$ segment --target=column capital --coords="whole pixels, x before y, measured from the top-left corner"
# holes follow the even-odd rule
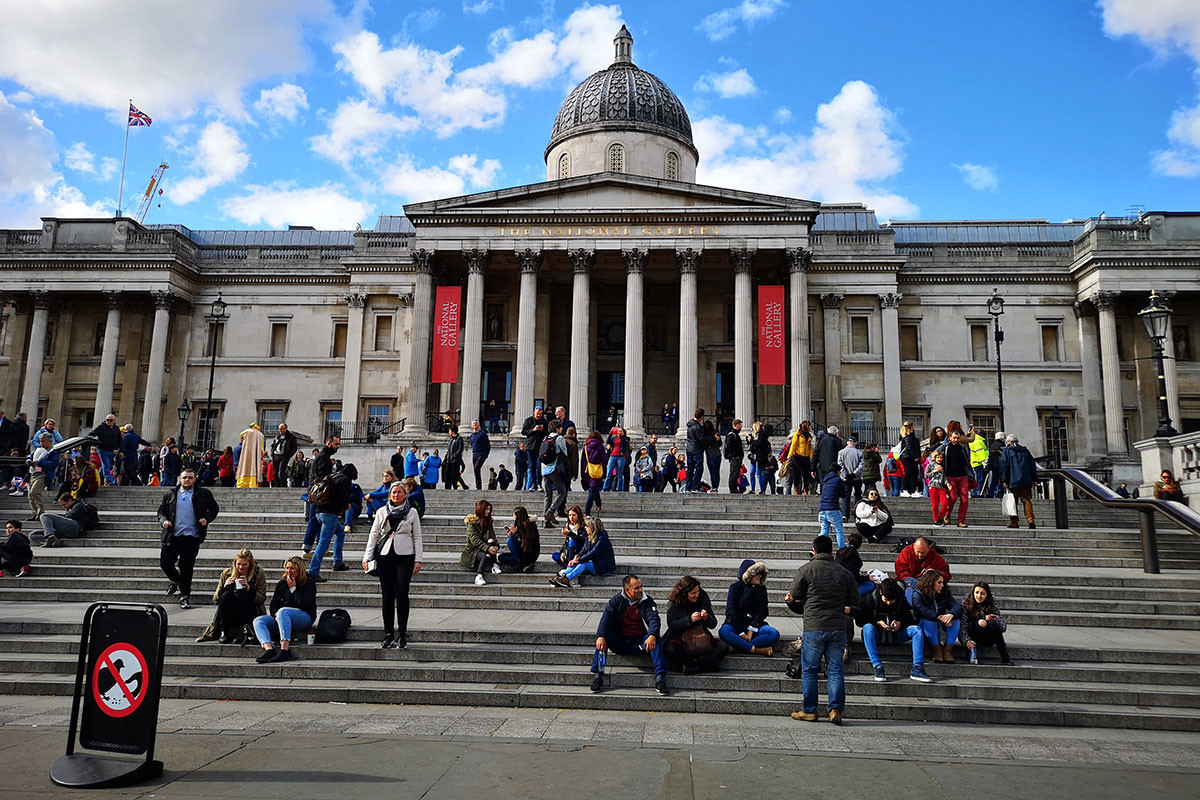
[[[541,266],[543,256],[542,251],[528,248],[514,252],[520,266],[520,272],[524,274],[536,274]]]
[[[784,251],[790,273],[801,272],[807,273],[811,266],[813,255],[812,249],[802,248],[788,248]]]
[[[465,260],[470,274],[483,274],[486,270],[490,262],[491,254],[489,250],[485,249],[471,249],[461,251]]]
[[[680,273],[685,274],[695,274],[703,255],[703,251],[690,248],[675,250],[676,259]]]
[[[622,250],[622,256],[625,262],[627,274],[639,274],[643,272],[649,256],[649,251],[638,248],[634,248],[629,250]]]
[[[362,308],[365,306],[366,294],[360,293],[352,293],[345,296],[349,308]]]
[[[31,290],[29,293],[29,299],[34,309],[49,309],[50,305],[49,298],[49,292],[45,290]]]
[[[841,303],[844,299],[845,295],[842,293],[822,293],[819,297],[823,307],[827,309],[835,309],[839,308]]]
[[[1090,307],[1095,305],[1089,300],[1085,299],[1083,300],[1079,300],[1073,303],[1072,308],[1076,319],[1081,319],[1089,316],[1093,313]]]
[[[902,293],[887,293],[885,294],[879,294],[878,297],[881,303],[881,307],[885,309],[897,309],[904,296]]]
[[[756,250],[745,248],[733,249],[728,251],[729,260],[733,268],[735,274],[749,273],[753,266],[753,262],[756,254]]]
[[[595,260],[595,249],[577,248],[575,249],[568,249],[567,254],[572,263],[573,272],[577,274],[590,272]]]
[[[1091,299],[1098,309],[1114,309],[1121,295],[1119,291],[1098,291]]]
[[[156,310],[163,309],[169,309],[174,299],[173,295],[168,291],[152,291],[151,294],[153,301]]]
[[[110,310],[118,310],[122,308],[123,298],[121,291],[108,290],[103,292],[107,307]]]
[[[435,251],[432,251],[422,248],[412,252],[413,263],[419,273],[429,274],[432,272],[432,268],[436,255]]]

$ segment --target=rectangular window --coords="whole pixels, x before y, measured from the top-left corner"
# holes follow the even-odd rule
[[[220,409],[216,407],[208,409],[202,407],[197,410],[197,440],[202,449],[216,449],[217,443],[217,433],[219,426]]]
[[[332,356],[336,358],[346,356],[347,342],[347,334],[348,324],[343,322],[337,322],[333,326]]]
[[[1118,358],[1119,361],[1125,361],[1130,360],[1126,345],[1123,325],[1117,324],[1115,327]]]
[[[323,408],[323,419],[324,439],[332,435],[341,435],[342,411],[340,406],[332,407]]]
[[[1041,334],[1042,360],[1046,362],[1056,362],[1061,360],[1059,349],[1059,329],[1057,325],[1041,325]]]
[[[204,357],[211,358],[213,354],[214,335],[215,337],[216,351],[216,355],[223,356],[224,352],[223,344],[225,323],[209,322],[206,335],[203,353]]]
[[[972,425],[977,436],[984,436],[986,442],[990,445],[996,433],[996,416],[992,414],[980,413],[973,413],[969,415],[970,424]]]
[[[850,316],[850,352],[853,354],[866,353],[870,353],[869,324],[869,318],[865,316]]]
[[[875,411],[868,409],[850,409],[850,431],[856,438],[860,445],[875,440]]]
[[[285,421],[285,407],[276,405],[260,406],[259,411],[259,423],[261,428],[267,436],[273,436],[278,429],[278,426]]]
[[[1064,414],[1058,434],[1058,439],[1061,450],[1061,461],[1065,464],[1070,461],[1070,451],[1069,447],[1072,418],[1070,414]],[[1053,422],[1050,411],[1041,415],[1043,433],[1044,455],[1053,457],[1054,452],[1054,445]]]
[[[376,434],[386,428],[390,423],[390,415],[391,407],[387,405],[368,404],[367,411],[367,431],[368,435]]]
[[[375,351],[384,351],[392,349],[392,317],[388,315],[382,315],[375,318],[374,347]]]
[[[103,351],[103,344],[106,327],[106,321],[101,321],[96,323],[94,331],[93,348],[92,356],[101,356]]]
[[[288,325],[285,323],[272,323],[270,331],[270,347],[269,356],[275,358],[280,358],[285,356],[286,352],[286,348]]]
[[[917,361],[921,360],[920,352],[919,325],[914,323],[911,324],[900,324],[899,329],[899,340],[900,357],[902,361]]]
[[[985,362],[989,360],[988,353],[988,326],[985,324],[970,324],[971,356],[972,360],[978,362]]]
[[[919,438],[923,438],[929,429],[929,411],[926,409],[902,409],[902,418],[912,422],[914,426],[914,432]]]

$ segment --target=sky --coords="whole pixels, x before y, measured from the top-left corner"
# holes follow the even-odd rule
[[[374,226],[378,214],[403,214],[403,204],[545,180],[544,150],[558,107],[572,87],[613,60],[612,36],[625,23],[634,37],[634,62],[668,84],[688,108],[700,157],[697,182],[822,201],[866,203],[884,219],[1065,219],[1128,214],[1128,209],[1200,211],[1200,0],[1012,0],[1008,2],[747,0],[614,3],[451,0],[428,3],[349,0],[0,0],[0,228],[38,227],[41,216],[111,216],[116,208],[128,101],[152,118],[152,126],[129,129],[124,211],[131,216],[157,164],[168,162],[163,190],[145,220],[204,229]]]

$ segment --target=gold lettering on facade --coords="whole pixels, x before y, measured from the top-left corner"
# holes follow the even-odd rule
[[[530,227],[500,227],[495,229],[500,237],[529,237],[534,234],[543,237],[589,237],[600,236],[623,237],[638,235],[646,237],[717,236],[720,232],[720,226],[644,225],[634,229],[632,234],[629,225],[612,224],[583,226],[575,227],[560,227],[540,226],[536,228]]]

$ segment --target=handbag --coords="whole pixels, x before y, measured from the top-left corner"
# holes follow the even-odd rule
[[[587,463],[587,472],[589,479],[598,480],[604,477],[604,470],[603,466],[597,463],[594,463],[589,460]]]
[[[1011,491],[1005,494],[1002,500],[1002,509],[1004,514],[1010,517],[1017,517],[1016,497]]]
[[[779,478],[785,478],[789,474],[790,468],[790,460],[786,461],[783,461],[780,465],[777,472]]]
[[[685,630],[681,637],[681,645],[686,656],[693,659],[702,657],[711,653],[713,649],[713,640],[707,629],[701,623],[694,623]]]

